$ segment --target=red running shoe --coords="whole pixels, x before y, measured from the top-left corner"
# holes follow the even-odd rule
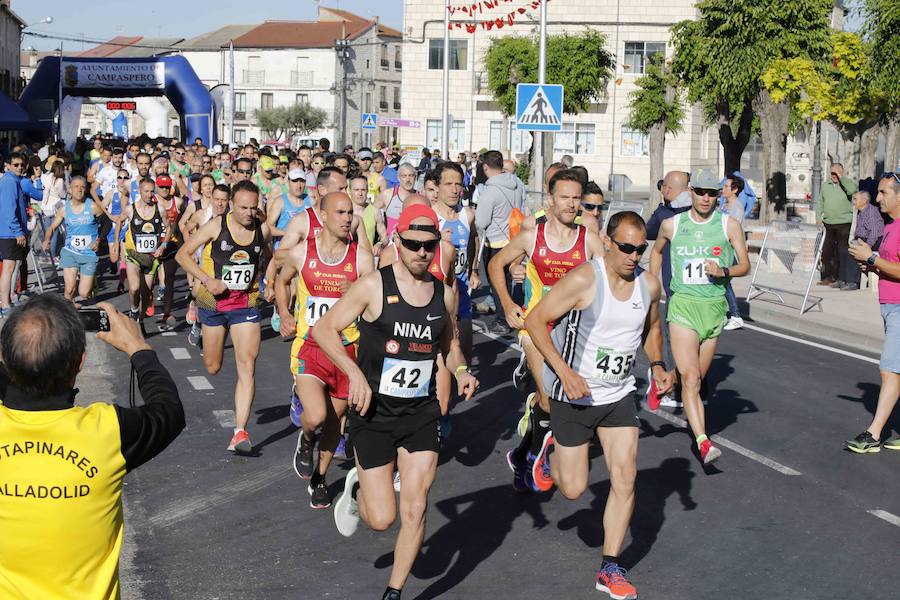
[[[596,585],[596,589],[607,593],[612,598],[616,600],[635,600],[638,598],[636,589],[626,578],[626,570],[613,563],[606,563],[601,570],[597,572]]]
[[[242,428],[234,434],[227,449],[229,451],[238,454],[248,454],[252,451],[252,446],[248,432]]]
[[[708,438],[700,444],[699,452],[704,465],[708,465],[711,464],[721,457],[722,453]]]
[[[545,434],[541,448],[533,463],[532,469],[533,489],[539,492],[545,492],[551,490],[554,484],[551,474],[549,455],[555,442],[551,430]]]

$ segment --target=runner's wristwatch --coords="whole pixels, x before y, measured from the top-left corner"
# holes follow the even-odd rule
[[[875,264],[877,260],[880,256],[878,252],[874,251],[873,252],[866,260],[867,265],[871,266],[875,266]]]
[[[659,366],[663,368],[665,370],[667,370],[665,361],[654,361],[650,363],[650,367],[651,369],[654,367]]]

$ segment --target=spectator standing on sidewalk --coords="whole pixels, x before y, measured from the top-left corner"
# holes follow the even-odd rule
[[[823,183],[820,194],[816,201],[816,225],[824,225],[825,237],[822,253],[821,278],[817,285],[827,285],[840,288],[844,283],[839,278],[840,257],[847,252],[847,248],[853,215],[852,195],[858,191],[857,183],[844,176],[843,164],[833,163],[830,170],[830,181]]]
[[[878,250],[884,230],[884,221],[877,207],[871,203],[871,197],[868,191],[860,191],[853,195],[853,205],[859,211],[856,217],[856,223],[850,245],[857,241],[862,241],[874,250]],[[861,272],[858,262],[850,255],[849,250],[841,256],[839,280],[844,282],[840,289],[844,291],[858,290]]]
[[[741,197],[742,192],[746,183],[739,177],[732,173],[723,181],[722,196],[723,201],[719,210],[743,226],[746,211],[746,207]],[[743,328],[744,323],[740,315],[739,309],[731,280],[727,279],[725,294],[728,307],[727,320],[724,327],[725,330],[734,330]]]
[[[900,395],[900,172],[884,174],[879,182],[877,201],[882,211],[894,220],[884,228],[884,235],[878,251],[863,241],[856,240],[848,250],[855,260],[865,263],[867,271],[875,271],[879,277],[879,301],[885,329],[884,345],[880,360],[881,387],[874,417],[867,429],[853,439],[846,442],[846,448],[858,454],[880,452],[882,434]],[[900,437],[884,443],[885,449],[900,450]]]
[[[475,223],[479,237],[483,242],[483,258],[486,264],[509,243],[510,237],[509,218],[517,202],[517,177],[503,171],[503,156],[499,151],[491,150],[483,154],[481,160],[484,172],[487,178],[483,188],[480,192],[475,212]],[[496,312],[496,321],[488,327],[492,333],[499,334],[509,333],[499,296],[492,285],[491,290]],[[507,289],[511,284],[509,271],[505,271]],[[475,267],[480,265],[476,256]]]

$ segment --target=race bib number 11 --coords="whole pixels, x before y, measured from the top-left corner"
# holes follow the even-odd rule
[[[384,395],[402,398],[408,398],[425,397],[429,395],[432,372],[434,363],[430,360],[418,361],[410,361],[384,358],[383,367],[378,392]]]
[[[709,277],[706,271],[706,259],[690,259],[685,261],[684,260],[682,278],[683,282],[688,285],[704,285],[710,283]]]

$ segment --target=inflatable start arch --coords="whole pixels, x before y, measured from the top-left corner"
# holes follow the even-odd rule
[[[212,98],[184,56],[173,56],[142,58],[94,58],[49,56],[44,58],[20,98],[19,104],[35,121],[42,121],[49,126],[53,120],[62,96],[89,96],[123,98],[151,96],[166,96],[180,116],[182,139],[192,141],[199,136],[208,147],[216,143],[215,111]]]

